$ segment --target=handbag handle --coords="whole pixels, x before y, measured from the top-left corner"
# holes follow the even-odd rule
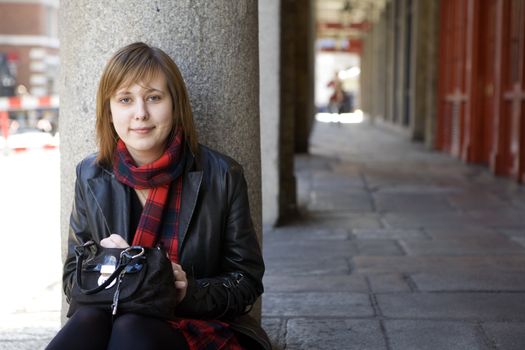
[[[118,265],[114,272],[100,285],[92,289],[87,289],[83,287],[81,278],[82,264],[86,256],[85,252],[87,247],[96,244],[91,240],[80,246],[75,247],[75,252],[77,257],[76,270],[76,279],[78,287],[83,294],[89,295],[97,293],[103,290],[115,280],[126,267],[135,259],[145,254],[145,249],[141,246],[130,246],[121,251]],[[134,254],[131,253],[136,250],[140,251],[138,253]]]

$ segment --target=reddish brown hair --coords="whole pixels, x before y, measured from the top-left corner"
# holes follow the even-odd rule
[[[157,74],[161,73],[165,76],[173,104],[174,127],[182,127],[185,139],[194,154],[198,151],[198,142],[194,124],[192,111],[185,83],[177,66],[171,58],[162,50],[140,42],[136,42],[119,49],[108,62],[102,74],[98,87],[96,103],[96,132],[99,151],[96,162],[106,165],[112,165],[114,152],[118,137],[113,125],[110,107],[110,100],[119,88],[141,83],[145,84],[153,79]]]

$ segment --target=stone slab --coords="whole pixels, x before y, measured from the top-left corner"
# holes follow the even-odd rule
[[[307,223],[309,227],[318,228],[320,227],[325,228],[359,229],[372,229],[383,228],[384,226],[381,220],[380,214],[372,213],[343,213],[321,212],[311,212],[306,220],[303,220],[303,225]]]
[[[296,154],[294,158],[294,167],[296,172],[300,173],[307,172],[311,172],[315,170],[322,171],[326,171],[327,169],[331,169],[334,164],[338,164],[339,160],[334,157],[333,155],[329,156],[321,155],[313,153],[307,154]]]
[[[450,212],[455,210],[449,203],[444,195],[411,194],[383,194],[374,194],[375,204],[378,211],[385,212]]]
[[[429,241],[413,240],[401,240],[400,243],[408,255],[458,255],[456,256],[489,255],[493,256],[500,255],[520,255],[525,254],[525,249],[517,243],[510,240],[505,237],[465,237],[459,238],[453,239],[437,239]]]
[[[362,170],[369,186],[373,188],[380,193],[425,193],[429,194],[436,193],[454,193],[459,191],[462,189],[452,186],[434,185],[430,179],[421,178],[421,176],[414,174],[414,169],[404,169],[389,167],[387,167],[383,164],[374,164],[366,164],[366,168]]]
[[[374,311],[371,305],[368,294],[358,293],[336,292],[327,292],[321,293],[317,292],[309,293],[276,293],[271,292],[263,294],[262,309],[263,316],[268,317],[370,317],[374,315]]]
[[[376,229],[355,229],[350,232],[355,237],[362,240],[367,239],[429,239],[429,238],[424,231],[416,229],[391,229],[380,228]]]
[[[332,229],[328,228],[310,228],[298,226],[293,226],[291,227],[279,227],[272,230],[265,231],[264,234],[263,244],[274,242],[288,242],[310,240],[347,240],[350,236],[348,230],[335,228]]]
[[[287,350],[319,349],[328,350],[338,350],[345,349],[360,350],[371,349],[378,350],[387,349],[385,340],[378,321],[368,320],[328,319],[292,319],[288,321],[286,338]]]
[[[525,237],[525,228],[508,229],[502,228],[498,228],[497,231],[509,237]]]
[[[424,196],[428,196],[427,199],[431,198],[432,195],[448,195],[456,193],[460,193],[463,191],[461,187],[455,187],[432,184],[433,183],[424,183],[417,177],[406,183],[402,182],[398,184],[387,186],[382,186],[375,192],[379,198],[388,195],[396,195],[392,198],[404,198],[410,201],[425,200]],[[410,180],[405,174],[402,180]]]
[[[486,350],[490,349],[484,341],[482,336],[474,323],[468,322],[435,321],[417,320],[388,320],[384,322],[391,350],[441,350],[445,349],[478,350]]]
[[[341,163],[334,164],[332,165],[332,169],[334,173],[339,174],[351,175],[355,176],[360,175],[362,171],[360,166],[352,162],[339,162]]]
[[[276,318],[262,317],[261,320],[261,325],[268,335],[272,344],[272,348],[275,350],[285,349],[286,345],[285,337],[286,333],[286,321],[280,318]]]
[[[335,172],[331,171],[329,172],[325,171],[323,172],[317,172],[311,173],[311,177],[310,177],[312,188],[317,189],[321,189],[334,190],[339,189],[343,192],[359,190],[363,190],[366,185],[360,175],[358,174]]]
[[[445,227],[450,228],[468,228],[474,226],[478,223],[475,219],[464,214],[454,213],[424,213],[388,213],[384,215],[382,219],[387,228],[394,228],[409,229]]]
[[[429,273],[421,273],[411,274],[410,277],[420,291],[432,292],[445,291],[490,291],[494,292],[503,291],[520,291],[525,293],[525,280],[523,272],[492,271],[488,270],[467,270],[459,271],[448,271]]]
[[[499,210],[492,210],[474,211],[468,212],[469,216],[481,224],[490,227],[520,228],[525,228],[525,221],[523,217],[523,211],[521,210],[500,208]]]
[[[351,263],[356,273],[362,273],[367,274],[372,273],[387,272],[410,273],[435,271],[447,271],[462,270],[466,269],[515,272],[521,272],[525,273],[525,257],[521,255],[515,256],[444,256],[440,257],[432,256],[406,256],[400,257],[392,256],[388,257],[372,256],[357,256],[352,258]]]
[[[5,350],[27,350],[44,349],[50,342],[57,332],[57,328],[48,328],[44,327],[38,328],[26,327],[22,327],[15,330],[9,331],[0,331],[0,349]]]
[[[525,321],[525,293],[413,293],[409,294],[403,293],[397,294],[377,294],[376,297],[380,308],[384,316],[392,318],[421,319],[478,320],[491,321]]]
[[[327,240],[307,240],[303,241],[297,240],[293,242],[277,242],[265,244],[263,252],[265,259],[270,259],[283,257],[292,258],[298,258],[333,257],[349,257],[358,253],[358,250],[355,242],[351,241]]]
[[[486,333],[488,338],[496,345],[498,349],[511,350],[521,350],[525,349],[525,323],[492,322],[494,323],[483,323],[482,326]]]
[[[525,248],[525,237],[512,237],[514,238],[510,238],[515,242],[516,242],[521,245],[521,246]]]
[[[467,228],[427,228],[423,230],[427,236],[433,239],[444,239],[471,238],[477,238],[479,237],[487,239],[499,239],[503,238],[503,234],[493,229],[488,228],[484,227],[471,227]]]
[[[270,276],[275,275],[307,275],[334,275],[349,274],[351,270],[348,259],[342,258],[325,258],[327,257],[318,258],[305,256],[301,258],[274,258],[265,260],[266,268],[266,275]]]
[[[499,198],[494,195],[482,190],[474,191],[466,191],[460,194],[453,194],[448,197],[449,202],[456,208],[463,211],[484,210],[498,210],[503,207],[510,207],[509,203]]]
[[[525,247],[525,228],[518,228],[516,229],[497,229],[497,231],[506,236],[514,242],[518,243],[520,246]]]
[[[352,274],[353,275],[320,275],[315,275],[294,276],[284,275],[279,275],[265,276],[263,280],[264,287],[266,292],[332,292],[337,291],[360,292],[368,292],[369,289],[364,276]]]
[[[524,208],[525,210],[525,195],[521,194],[519,195],[515,193],[515,190],[513,194],[512,192],[510,196],[510,201],[515,208],[523,210]]]
[[[383,256],[397,256],[406,255],[404,251],[397,241],[389,239],[365,240],[358,240],[360,239],[354,241],[357,246],[358,255]]]
[[[52,338],[40,339],[29,339],[13,341],[7,340],[9,339],[4,340],[0,340],[0,349],[5,350],[37,350],[44,349],[48,345]],[[2,336],[0,333],[0,337]]]
[[[46,311],[33,311],[27,309],[12,313],[6,313],[2,310],[0,314],[1,318],[0,326],[0,330],[6,334],[15,334],[22,329],[30,333],[40,334],[40,330],[45,331],[49,330],[55,333],[60,329],[60,310]],[[46,305],[44,304],[39,307],[43,310]],[[51,309],[54,309],[54,307],[47,306]]]
[[[307,203],[307,209],[314,211],[335,211],[358,212],[373,212],[374,208],[372,203],[372,199],[370,195],[365,193],[349,193],[344,195],[339,192],[335,193],[331,192],[331,193],[312,191],[310,194],[309,200]]]
[[[376,293],[393,292],[410,292],[411,289],[404,276],[400,274],[394,273],[380,273],[376,274],[368,274],[367,278],[369,282],[371,290]]]

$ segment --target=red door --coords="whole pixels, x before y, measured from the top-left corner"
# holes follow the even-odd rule
[[[467,53],[467,35],[469,22],[468,17],[468,6],[472,0],[465,1],[445,0],[441,3],[440,29],[440,58],[438,94],[438,111],[436,144],[437,148],[451,153],[460,157],[464,138],[465,114],[465,106],[468,99],[466,81]]]
[[[469,162],[488,164],[489,163],[493,140],[494,106],[495,54],[496,17],[497,0],[478,0],[470,3],[469,16],[472,20],[471,33],[467,35],[473,39],[469,41],[469,47],[467,51],[467,60],[470,64],[471,74],[466,71],[468,100],[466,104],[465,118],[466,122],[464,146],[462,152],[462,158]]]
[[[525,0],[499,0],[497,4],[497,28],[496,41],[497,51],[496,64],[497,70],[496,75],[494,112],[496,119],[494,136],[495,142],[491,166],[496,174],[510,175],[521,182],[525,182],[525,79],[524,66],[525,56],[524,52],[525,22]]]

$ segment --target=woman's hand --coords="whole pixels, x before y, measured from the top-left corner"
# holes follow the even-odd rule
[[[111,234],[109,237],[105,238],[100,241],[100,245],[105,248],[125,248],[129,247],[129,245],[123,238],[123,237],[117,234]]]
[[[182,301],[186,295],[187,287],[188,284],[186,274],[184,270],[182,269],[181,265],[171,262],[175,280],[175,286],[178,291],[177,296],[176,298],[178,302]]]

